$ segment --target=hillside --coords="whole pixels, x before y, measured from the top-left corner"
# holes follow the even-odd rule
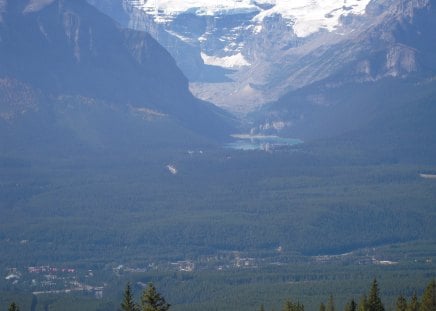
[[[20,1],[2,1],[3,10],[0,25],[0,71],[2,96],[0,103],[3,150],[11,151],[18,148],[56,149],[61,152],[65,148],[96,148],[104,146],[121,150],[128,145],[136,148],[153,142],[163,144],[167,141],[205,142],[209,139],[225,139],[234,123],[229,115],[210,104],[194,98],[188,88],[188,82],[171,57],[159,44],[146,33],[124,29],[84,1]]]

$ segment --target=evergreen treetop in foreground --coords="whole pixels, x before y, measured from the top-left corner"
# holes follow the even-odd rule
[[[134,301],[134,299],[130,283],[127,283],[126,287],[124,292],[123,301],[121,304],[121,310],[124,311],[139,311],[139,307],[137,305]]]
[[[369,296],[367,301],[368,307],[367,311],[383,311],[385,310],[383,304],[379,295],[379,291],[378,284],[376,279],[374,279],[371,287]]]
[[[18,306],[15,302],[12,302],[9,307],[8,310],[9,311],[18,311],[20,310]]]
[[[152,283],[149,283],[146,289],[145,289],[141,298],[141,301],[142,311],[165,311],[169,310],[170,306],[165,300],[163,296],[160,295],[157,291],[155,287]]]
[[[420,311],[435,311],[436,309],[436,281],[432,280],[428,285],[425,290],[423,294],[422,300],[420,308]]]

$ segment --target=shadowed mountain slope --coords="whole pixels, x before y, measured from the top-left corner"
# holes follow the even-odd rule
[[[192,133],[192,137],[201,136],[221,140],[228,134],[233,123],[229,115],[212,105],[194,98],[188,88],[188,82],[171,57],[148,33],[123,29],[85,1],[58,0],[54,1],[19,1],[2,1],[0,27],[0,72],[2,97],[0,103],[1,112],[0,125],[9,129],[10,141],[14,140],[14,126],[20,124],[22,132],[33,123],[41,130],[45,127],[62,141],[66,140],[61,134],[65,129],[80,142],[80,135],[87,139],[93,135],[76,132],[88,128],[109,143],[112,138],[105,137],[106,133],[118,132],[124,141],[129,140],[134,144],[141,140],[141,132],[149,132],[144,136],[161,137],[168,135],[179,136],[180,129]],[[63,116],[67,116],[72,119],[69,126]],[[86,125],[78,126],[79,120],[73,118],[80,118]],[[112,115],[112,119],[103,117],[106,113]],[[27,132],[37,135],[30,127]],[[151,130],[159,123],[158,130]],[[27,117],[29,122],[20,122]]]

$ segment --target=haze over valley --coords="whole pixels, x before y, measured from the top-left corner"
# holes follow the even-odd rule
[[[0,311],[15,303],[23,310],[119,310],[126,284],[131,284],[136,301],[151,281],[175,310],[295,310],[318,310],[322,302],[343,310],[353,298],[358,303],[377,278],[385,310],[398,310],[399,296],[426,304],[424,289],[436,276],[436,121],[436,11],[431,0],[228,1],[114,0],[0,0],[0,250]]]

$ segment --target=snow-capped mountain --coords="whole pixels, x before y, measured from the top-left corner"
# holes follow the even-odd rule
[[[254,14],[254,18],[246,21],[250,25],[245,28],[252,31],[257,35],[262,29],[262,24],[265,19],[275,15],[279,15],[289,23],[297,37],[305,37],[322,29],[326,29],[331,31],[339,26],[341,17],[351,14],[363,14],[367,5],[370,0],[333,0],[329,1],[313,0],[299,0],[295,1],[283,0],[242,0],[238,1],[232,0],[218,1],[202,0],[181,1],[167,0],[131,0],[130,5],[135,8],[142,10],[147,14],[153,16],[155,22],[163,24],[170,23],[176,19],[178,15],[185,14],[192,14],[198,16],[211,16],[216,17],[227,15]],[[201,36],[197,39],[204,40]]]
[[[407,1],[403,0],[229,0],[222,1],[200,0],[179,1],[172,0],[88,0],[126,26],[147,31],[169,51],[190,81],[190,86],[195,95],[236,112],[250,111],[263,104],[277,99],[287,92],[338,74],[348,68],[361,80],[372,80],[390,76],[403,76],[420,69],[414,47],[397,43],[392,33],[398,23],[412,19],[415,11],[424,9],[432,2],[428,0]],[[379,51],[381,60],[376,62],[365,57],[371,52]]]
[[[302,46],[305,50],[300,56],[295,53],[300,48],[292,49],[281,55],[280,62],[287,54],[291,59],[282,63],[281,69],[271,71],[277,82],[270,82],[273,88],[279,85],[291,85],[295,87],[276,101],[265,105],[258,111],[253,113],[257,118],[252,129],[254,133],[277,133],[309,140],[335,137],[352,144],[364,144],[376,150],[390,146],[390,154],[394,156],[408,149],[407,153],[412,157],[421,152],[428,155],[427,146],[435,146],[434,133],[434,121],[436,117],[435,101],[436,97],[436,8],[430,0],[416,1],[374,1],[368,5],[365,17],[358,22],[361,27],[342,37],[331,33],[328,37],[322,36],[310,42],[312,49]],[[405,137],[410,141],[416,142],[405,147]],[[263,93],[267,94],[268,90],[263,89]],[[326,38],[331,40],[322,42]]]

